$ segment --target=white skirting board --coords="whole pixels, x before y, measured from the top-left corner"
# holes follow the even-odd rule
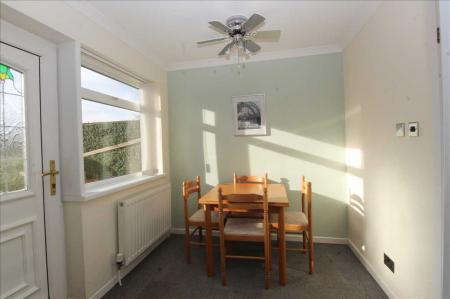
[[[385,281],[377,273],[371,265],[364,256],[359,250],[354,243],[350,240],[348,240],[348,245],[352,251],[359,260],[379,285],[387,295],[390,299],[395,299],[399,298],[399,297],[395,295],[393,291],[389,288]]]
[[[333,244],[348,244],[347,239],[348,238],[323,237],[325,236],[314,236],[314,242],[316,243]],[[286,240],[289,241],[302,241],[302,236],[298,234],[286,234]],[[185,229],[183,228],[172,228],[171,231],[172,234],[185,234]],[[213,231],[213,236],[218,236],[220,232],[216,231]],[[191,229],[192,233],[193,229]]]

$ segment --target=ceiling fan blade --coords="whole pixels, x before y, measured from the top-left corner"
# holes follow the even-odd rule
[[[265,19],[264,17],[258,14],[253,14],[242,26],[243,31],[248,32],[249,32],[255,28],[259,25],[263,23]]]
[[[268,31],[258,31],[253,34],[252,33],[252,38],[258,41],[264,42],[264,41],[268,42],[272,41],[274,42],[279,41],[281,35],[281,31],[279,30],[270,30]]]
[[[223,41],[228,39],[228,37],[224,37],[222,38],[218,38],[207,40],[197,42],[197,45],[203,45],[207,44],[212,43]]]
[[[254,53],[260,50],[261,48],[260,46],[251,40],[246,40],[244,46],[245,44],[245,48],[249,50],[250,52]]]
[[[212,27],[220,32],[227,34],[228,34],[229,30],[230,30],[229,27],[228,27],[222,23],[218,21],[212,21],[208,23],[212,26]]]
[[[217,55],[221,56],[225,55],[228,51],[233,45],[233,42],[232,42],[228,44],[219,52],[219,54]]]

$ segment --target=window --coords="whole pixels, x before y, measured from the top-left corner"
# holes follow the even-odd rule
[[[81,71],[81,83],[82,87],[102,93],[115,97],[121,98],[139,104],[140,100],[139,97],[139,91],[138,89],[116,80],[110,78],[82,66]]]
[[[25,123],[24,119],[25,113],[24,92],[24,74],[4,64],[0,64],[0,161],[0,194],[13,192],[27,189],[27,165]]]
[[[83,151],[85,183],[89,183],[141,172],[142,168],[141,157],[141,137],[140,120],[139,89],[101,74],[92,70],[82,67],[81,72],[82,98],[82,117]]]

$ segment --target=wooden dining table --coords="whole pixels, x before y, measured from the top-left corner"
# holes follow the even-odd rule
[[[232,194],[256,194],[263,195],[263,184],[239,183],[230,183],[228,184],[220,184],[216,186],[200,198],[199,203],[205,206],[206,242],[207,274],[209,276],[214,276],[214,263],[212,237],[211,212],[219,205],[218,190],[221,186],[223,195]],[[268,184],[267,189],[268,201],[270,213],[278,213],[279,225],[278,237],[279,239],[279,281],[280,285],[285,285],[287,280],[286,273],[286,247],[284,223],[284,209],[289,206],[289,202],[284,184]]]

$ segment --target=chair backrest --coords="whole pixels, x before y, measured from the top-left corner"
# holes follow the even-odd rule
[[[182,188],[183,197],[184,205],[184,211],[185,221],[187,221],[189,217],[189,198],[190,198],[192,194],[197,193],[197,204],[199,209],[200,207],[198,200],[201,198],[201,190],[200,177],[198,176],[197,175],[196,179],[191,181],[187,180],[183,181]]]
[[[235,172],[233,175],[233,183],[248,183],[263,184],[267,186],[268,181],[268,177],[267,172],[264,177],[254,176],[237,176]]]
[[[302,206],[302,210],[308,218],[308,222],[311,226],[312,220],[312,186],[311,182],[307,181],[306,181],[304,176],[302,176],[301,183],[301,188]]]
[[[305,176],[301,176],[300,186],[301,196],[301,211],[305,213],[305,181],[306,181]]]
[[[232,194],[224,195],[220,186],[218,191],[219,195],[219,224],[221,232],[223,234],[224,220],[224,212],[242,213],[246,213],[250,211],[258,210],[259,211],[264,210],[264,232],[268,234],[269,232],[269,218],[268,211],[269,213],[267,190],[267,185],[263,189],[263,195],[257,194]]]

